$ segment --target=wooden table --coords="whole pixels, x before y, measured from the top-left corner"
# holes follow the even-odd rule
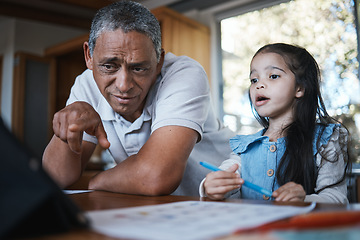
[[[86,193],[70,194],[69,196],[81,209],[85,211],[110,209],[132,207],[140,206],[161,204],[182,201],[211,201],[206,198],[204,198],[181,196],[171,196],[173,195],[153,197],[133,195],[121,194],[99,191],[95,191]],[[96,240],[100,239],[105,240],[114,240],[119,239],[102,235],[92,231],[89,229],[75,229],[69,232],[61,234],[44,236],[39,238],[33,238],[31,239],[61,240],[65,240],[69,239],[74,240]],[[346,209],[346,205],[328,204],[318,204],[315,209],[315,211],[319,211],[331,209],[332,210],[337,209],[342,210]],[[239,200],[225,200],[228,202],[250,203],[267,204],[271,204],[290,205],[289,203],[280,203],[260,201]],[[291,205],[302,206],[304,206],[308,203],[292,203]],[[236,237],[236,239],[244,239],[241,237],[250,237],[247,235],[240,237]],[[234,237],[230,236],[222,239],[231,239]],[[267,237],[262,236],[263,240]]]

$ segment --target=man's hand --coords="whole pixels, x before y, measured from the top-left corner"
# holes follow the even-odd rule
[[[304,201],[306,194],[302,186],[302,185],[294,183],[295,182],[289,182],[283,185],[275,191],[274,191],[272,195],[275,199],[275,201]]]
[[[110,145],[107,139],[107,136],[103,126],[99,115],[92,107],[92,106],[85,102],[74,102],[58,112],[54,116],[53,122],[53,126],[54,134],[63,141],[66,142],[71,150],[76,153],[81,153],[81,148],[83,133],[84,131],[89,134],[97,137],[100,145],[106,150]]]
[[[226,193],[241,187],[244,182],[244,180],[240,178],[239,174],[235,173],[239,166],[235,164],[225,171],[218,171],[209,173],[206,177],[204,184],[205,192],[207,196],[211,199],[216,200],[221,200],[225,198]]]

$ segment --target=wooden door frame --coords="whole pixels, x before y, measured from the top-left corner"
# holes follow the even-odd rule
[[[49,78],[49,85],[48,89],[49,93],[48,106],[47,113],[48,111],[48,126],[51,126],[51,117],[54,112],[54,107],[55,85],[53,76],[56,68],[55,60],[52,58],[38,56],[31,54],[22,52],[18,52],[15,54],[14,75],[13,84],[12,107],[12,130],[15,135],[20,141],[24,141],[24,125],[25,101],[25,97],[26,65],[26,60],[32,60],[40,62],[48,63],[50,65]]]

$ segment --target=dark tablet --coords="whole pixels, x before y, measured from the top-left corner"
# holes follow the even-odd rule
[[[89,223],[82,211],[71,201],[48,175],[43,169],[40,159],[35,158],[14,136],[6,127],[0,118],[0,239],[11,239],[21,237],[31,237],[49,234],[65,232],[75,228],[83,228],[88,227]]]

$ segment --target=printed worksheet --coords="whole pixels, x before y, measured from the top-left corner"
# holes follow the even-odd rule
[[[93,211],[86,212],[91,221],[92,229],[100,233],[113,237],[136,239],[159,240],[191,240],[212,239],[230,234],[237,230],[259,226],[263,224],[304,213],[311,211],[315,207],[315,203],[305,207],[283,206],[278,206],[267,204],[253,204],[222,202],[185,201],[181,202],[139,207]]]

